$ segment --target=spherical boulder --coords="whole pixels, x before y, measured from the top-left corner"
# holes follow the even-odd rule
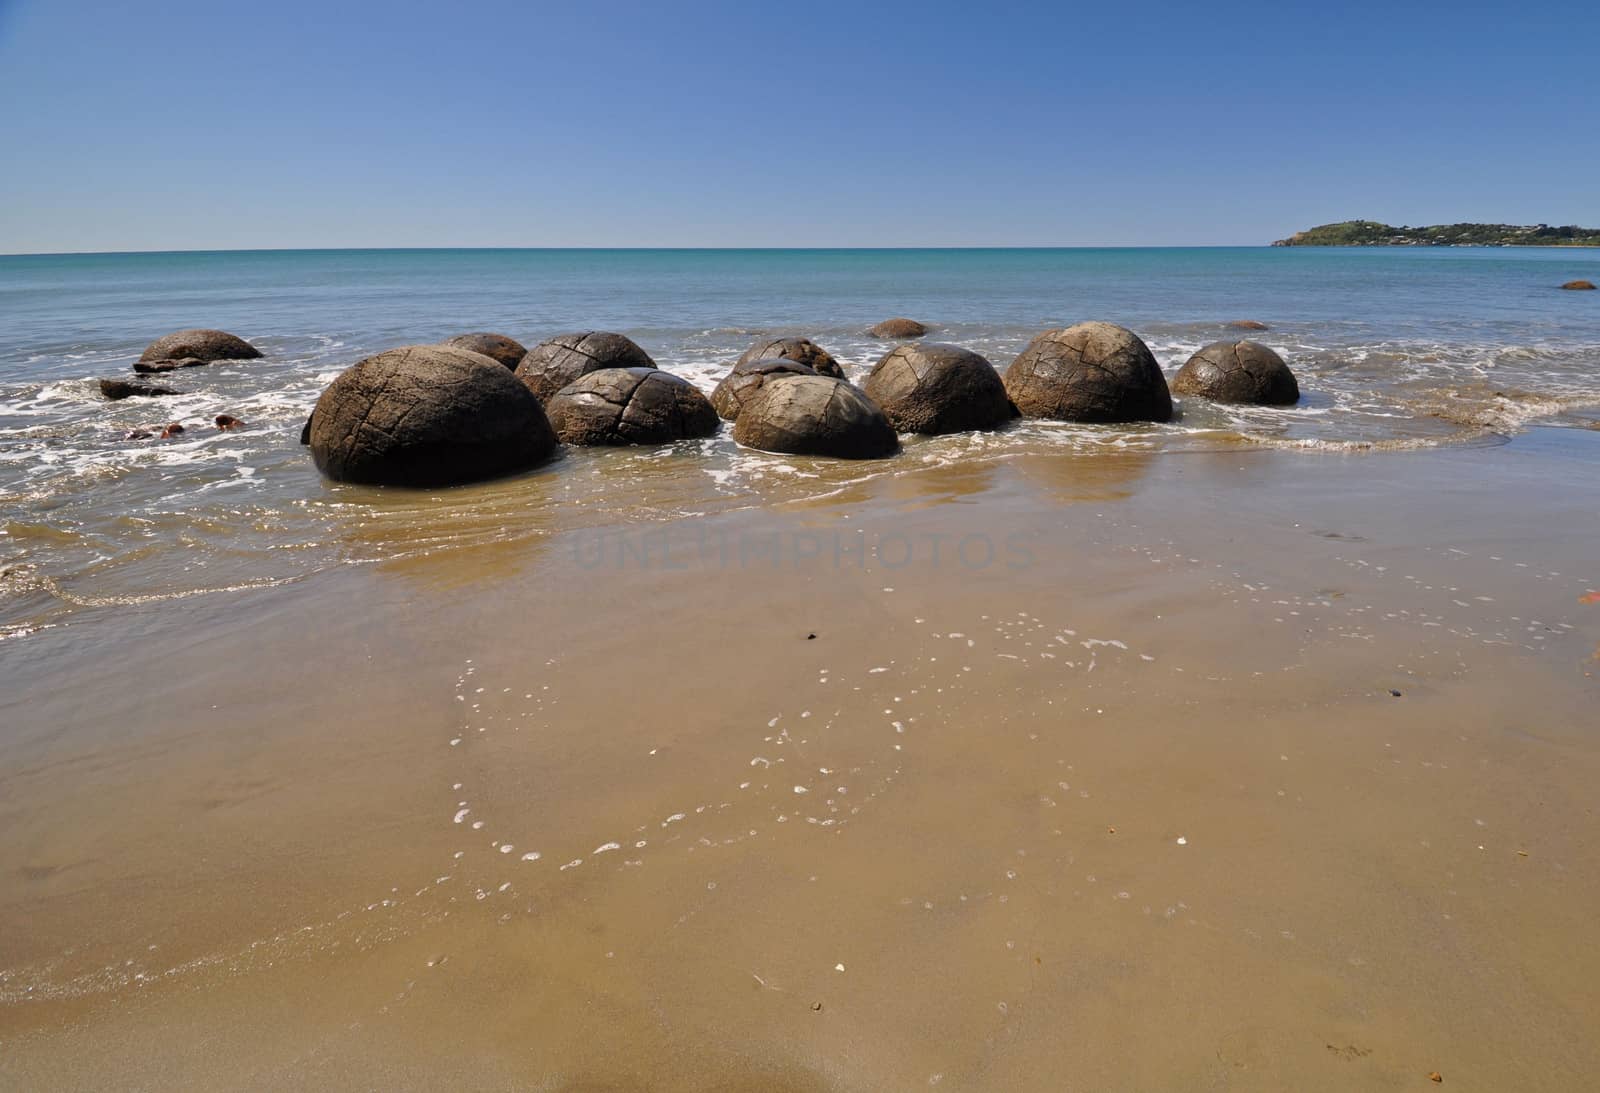
[[[218,360],[258,359],[262,354],[249,343],[239,337],[219,330],[207,329],[187,329],[168,334],[149,345],[138,360],[142,363],[164,362],[189,358],[208,363]]]
[[[506,369],[480,354],[446,346],[410,346],[392,349],[364,359],[342,373],[320,396],[309,422],[309,443],[316,466],[328,477],[341,482],[409,486],[442,486],[490,478],[527,468],[549,457],[557,441],[538,399]]]
[[[507,336],[494,333],[477,332],[458,335],[445,340],[440,344],[479,353],[491,358],[509,369],[515,370],[528,351],[520,342]]]
[[[987,359],[961,347],[939,343],[907,343],[894,348],[879,361],[862,386],[866,394],[881,407],[891,424],[901,432],[937,434],[993,428],[1012,418],[1015,413],[1001,378]]]
[[[882,321],[869,329],[868,334],[874,338],[895,340],[919,338],[927,334],[928,330],[926,325],[918,321],[902,317],[896,317]]]
[[[705,396],[689,381],[661,370],[645,368],[621,368],[591,371],[556,393],[547,405],[551,425],[562,442],[583,446],[657,445],[688,438],[709,436],[719,428],[718,416]]]
[[[1295,376],[1276,352],[1256,342],[1244,340],[1216,342],[1203,348],[1193,355],[1174,377],[1171,389],[1178,394],[1202,397],[1218,402],[1266,405],[1288,405],[1299,401],[1299,390]]]
[[[818,375],[814,369],[796,361],[779,358],[767,358],[740,362],[718,384],[711,395],[711,405],[722,419],[736,421],[742,407],[770,377],[778,375]]]
[[[1123,327],[1103,322],[1086,322],[1062,329],[1051,330],[1037,335],[1008,368],[1003,379],[1008,394],[1024,417],[1072,421],[1112,423],[1143,421],[1169,422],[1172,415],[1171,397],[1164,376],[1149,349],[1138,336]]]
[[[1268,324],[1255,320],[1236,320],[1228,323],[1227,326],[1234,329],[1254,331],[1265,331],[1269,329]]]
[[[880,408],[860,391],[841,379],[820,375],[772,375],[743,407],[734,426],[734,439],[742,445],[769,452],[858,459],[881,458],[898,450],[898,436]]]
[[[542,343],[527,353],[516,367],[515,373],[542,403],[547,403],[561,389],[589,372],[610,368],[655,368],[655,362],[643,349],[624,335],[600,331],[586,331],[559,335]]]
[[[739,358],[737,364],[772,358],[791,360],[807,366],[820,375],[844,379],[843,369],[830,353],[805,337],[783,337],[759,340],[751,345]]]
[[[1586,280],[1574,280],[1563,284],[1561,288],[1567,290],[1595,290],[1596,286],[1593,282]]]

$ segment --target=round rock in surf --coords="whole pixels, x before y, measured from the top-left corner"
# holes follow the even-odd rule
[[[168,334],[149,345],[138,360],[143,364],[190,359],[208,363],[219,360],[238,360],[259,358],[262,354],[247,341],[227,332],[211,329],[187,329]]]
[[[1223,403],[1266,405],[1292,405],[1299,400],[1300,394],[1296,378],[1280,356],[1270,348],[1253,341],[1219,341],[1203,348],[1193,355],[1174,377],[1171,389],[1181,395],[1200,397]]]
[[[586,331],[559,335],[540,344],[526,354],[516,368],[515,374],[542,403],[547,403],[559,390],[591,372],[609,368],[655,368],[655,362],[643,349],[624,335],[600,331]]]
[[[477,332],[454,336],[443,341],[442,345],[464,349],[487,356],[509,369],[515,370],[528,351],[520,342],[507,336],[495,333]]]
[[[773,375],[745,403],[734,426],[734,438],[740,444],[767,452],[858,459],[882,458],[898,450],[898,436],[880,408],[862,392],[841,379],[819,375]]]
[[[1121,423],[1144,421],[1165,422],[1172,418],[1172,402],[1166,381],[1150,350],[1138,336],[1123,327],[1103,322],[1088,322],[1040,333],[1008,367],[1004,377],[1005,390],[1024,417],[1084,422]]]
[[[718,383],[711,396],[712,406],[722,419],[736,421],[744,404],[772,377],[782,375],[818,375],[815,370],[799,362],[780,358],[767,358],[739,362],[726,377]]]
[[[929,332],[927,326],[919,321],[902,317],[896,317],[882,321],[869,329],[868,334],[876,338],[890,340],[911,339],[923,337]]]
[[[595,370],[560,390],[547,404],[550,420],[558,438],[565,443],[582,446],[654,445],[712,435],[720,425],[719,417],[706,397],[689,381],[661,370],[642,368]]]
[[[862,387],[867,395],[880,406],[891,424],[902,433],[939,434],[996,428],[1016,415],[999,374],[983,356],[960,347],[941,343],[908,343],[892,349],[876,365]]]
[[[343,482],[421,487],[451,485],[496,477],[531,467],[549,457],[557,439],[536,397],[506,369],[480,354],[445,346],[409,346],[389,350],[358,362],[335,379],[318,400],[309,423],[309,442],[316,465],[329,478]]]
[[[807,366],[820,375],[844,379],[843,369],[831,354],[808,338],[799,336],[757,340],[740,357],[736,365],[771,358],[790,360]]]

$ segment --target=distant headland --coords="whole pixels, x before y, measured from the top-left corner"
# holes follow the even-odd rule
[[[1354,220],[1317,226],[1274,242],[1272,246],[1600,246],[1600,229],[1571,226],[1555,227],[1543,224],[1527,226],[1475,223],[1460,223],[1425,227],[1393,226],[1374,221]]]

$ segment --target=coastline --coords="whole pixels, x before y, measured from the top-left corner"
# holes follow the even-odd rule
[[[1584,712],[1592,709],[1600,628],[1588,529],[1599,498],[1593,429],[1532,429],[1504,446],[1338,456],[1271,450],[997,455],[844,484],[830,495],[710,517],[723,542],[788,545],[769,566],[757,548],[705,551],[695,523],[667,524],[659,553],[623,525],[533,534],[322,572],[268,591],[131,607],[7,648],[5,788],[3,874],[17,879],[0,905],[0,1078],[20,1085],[253,1088],[376,1080],[397,1088],[503,1084],[547,1088],[695,1088],[711,1075],[734,1088],[849,1089],[1105,1087],[1405,1085],[1435,1069],[1463,1088],[1569,1083],[1600,1063],[1583,1031],[1597,1021],[1586,913],[1599,895],[1587,801],[1600,761]],[[995,545],[990,566],[930,553],[967,540]],[[859,534],[887,552],[856,562],[828,545]],[[916,548],[896,566],[895,535]]]

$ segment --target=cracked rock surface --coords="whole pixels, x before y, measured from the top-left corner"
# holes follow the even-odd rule
[[[790,360],[807,366],[820,375],[844,379],[843,369],[830,353],[806,337],[782,337],[758,340],[742,354],[736,365],[771,358]]]
[[[771,375],[742,409],[734,428],[734,439],[742,445],[769,452],[857,459],[881,458],[898,450],[898,436],[880,408],[866,395],[843,380],[821,375],[779,375]]]
[[[1022,416],[1070,421],[1110,423],[1144,421],[1166,422],[1172,418],[1172,405],[1167,383],[1150,350],[1136,334],[1122,327],[1104,322],[1083,322],[1067,328],[1046,331],[1035,337],[1007,369],[1003,384]]]
[[[609,368],[655,368],[655,362],[643,349],[624,335],[600,331],[585,331],[559,335],[542,343],[527,353],[516,367],[515,373],[542,404],[547,403],[562,388],[593,371]]]
[[[769,377],[780,375],[818,375],[814,369],[796,361],[779,358],[764,358],[739,362],[718,384],[711,396],[711,404],[720,417],[729,421],[736,421],[743,406],[763,385]]]
[[[548,404],[549,418],[558,438],[566,443],[582,446],[658,445],[682,439],[712,435],[720,425],[717,413],[703,394],[689,381],[658,369],[640,367],[603,369],[590,372],[558,391]]]
[[[148,345],[139,359],[140,363],[149,364],[159,362],[191,359],[204,363],[220,360],[253,359],[261,356],[260,352],[248,342],[224,331],[209,329],[186,329],[169,334]]]
[[[483,332],[477,332],[454,336],[442,341],[442,345],[464,349],[487,356],[509,369],[515,370],[528,351],[520,342],[505,335]]]
[[[1197,351],[1173,378],[1172,390],[1181,395],[1197,396],[1220,402],[1265,405],[1291,405],[1299,400],[1299,391],[1296,378],[1280,356],[1270,348],[1249,340],[1216,342]]]
[[[410,486],[440,486],[485,479],[525,469],[547,458],[556,446],[555,436],[539,402],[508,370],[480,354],[444,346],[411,346],[392,349],[360,361],[336,378],[319,398],[309,423],[309,442],[316,465],[327,477],[341,482]]]
[[[1011,419],[1015,413],[1001,378],[987,359],[960,346],[938,343],[909,343],[894,348],[879,361],[863,385],[866,395],[878,404],[897,431],[927,434],[940,434],[993,428]]]

